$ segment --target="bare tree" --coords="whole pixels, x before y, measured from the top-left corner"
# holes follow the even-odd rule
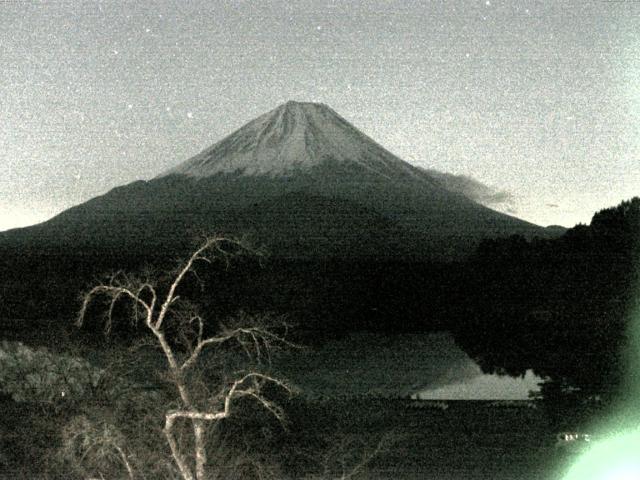
[[[96,297],[105,296],[108,300],[105,325],[106,333],[112,328],[118,301],[127,300],[133,305],[131,316],[134,322],[141,322],[152,333],[166,360],[169,377],[177,392],[179,408],[166,411],[163,431],[174,461],[183,480],[204,480],[207,474],[207,449],[205,435],[208,424],[230,417],[234,400],[248,398],[255,400],[280,422],[285,419],[281,406],[263,395],[263,387],[270,383],[292,394],[292,389],[287,383],[267,373],[262,373],[256,365],[267,359],[272,349],[281,346],[295,346],[286,339],[287,327],[283,321],[277,326],[268,318],[244,315],[232,326],[219,324],[215,334],[211,336],[205,335],[205,321],[196,308],[178,294],[187,276],[192,275],[200,282],[195,265],[219,262],[227,264],[233,256],[254,252],[241,241],[218,236],[206,239],[171,275],[164,286],[157,276],[137,277],[120,272],[111,276],[108,281],[95,286],[84,296],[77,323],[80,327],[83,323],[89,307]],[[249,360],[253,360],[253,367],[239,372],[223,384],[219,391],[202,399],[192,373],[205,350],[220,348],[231,344],[239,346]],[[180,420],[191,423],[193,440],[185,447],[185,442],[180,442],[175,432],[175,426]]]

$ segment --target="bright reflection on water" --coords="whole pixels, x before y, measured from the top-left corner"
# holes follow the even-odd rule
[[[461,382],[445,385],[438,388],[424,390],[415,395],[418,399],[429,400],[525,400],[529,398],[529,393],[533,391],[540,391],[539,384],[542,380],[529,369],[523,377],[514,378],[509,376],[482,374],[478,366],[478,374],[474,378],[466,379]]]

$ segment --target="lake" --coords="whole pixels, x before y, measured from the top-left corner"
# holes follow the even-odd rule
[[[366,395],[418,397],[425,399],[452,400],[516,400],[527,399],[530,390],[538,390],[538,383],[543,380],[529,372],[522,379],[483,374],[478,365],[459,348],[448,332],[425,334],[403,334],[387,335],[379,333],[353,333],[315,349],[307,349],[286,355],[276,363],[276,369],[311,395]]]

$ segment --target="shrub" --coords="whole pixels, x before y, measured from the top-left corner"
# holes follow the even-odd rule
[[[134,477],[130,456],[126,450],[125,439],[122,433],[114,426],[106,422],[93,422],[83,415],[73,418],[65,427],[62,432],[62,440],[61,457],[71,465],[73,469],[84,476],[97,474],[101,476],[106,472],[111,475],[115,471],[120,470],[130,478]]]
[[[33,349],[19,342],[1,341],[0,346],[0,392],[10,396],[16,402],[22,402],[58,405],[61,403],[82,401],[87,398],[99,384],[103,375],[103,370],[97,368],[85,360],[70,356],[51,353],[45,348]]]

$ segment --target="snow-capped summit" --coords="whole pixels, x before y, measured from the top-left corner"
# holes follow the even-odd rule
[[[290,101],[255,119],[201,153],[161,175],[182,174],[193,177],[206,177],[221,173],[240,173],[246,175],[258,175],[279,176],[301,171],[307,172],[329,161],[338,164],[353,163],[372,173],[384,176],[417,175],[416,169],[391,153],[361,132],[325,104]]]

